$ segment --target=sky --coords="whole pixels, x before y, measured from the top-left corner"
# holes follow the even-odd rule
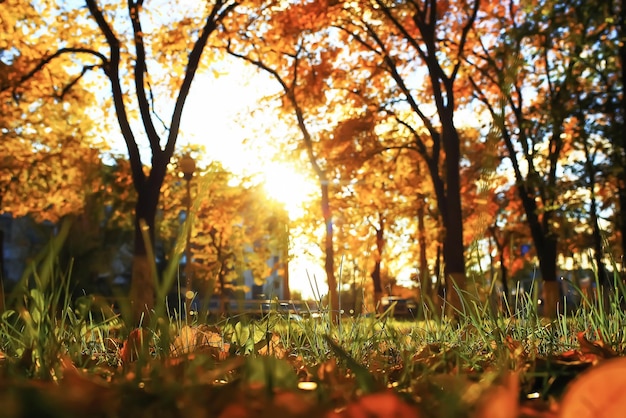
[[[225,167],[235,173],[258,174],[264,179],[266,190],[270,196],[285,204],[290,217],[293,221],[304,213],[303,203],[317,198],[318,188],[307,167],[297,166],[273,160],[278,150],[275,142],[282,140],[281,135],[288,135],[267,104],[260,103],[263,98],[276,93],[277,85],[269,78],[233,58],[227,74],[203,73],[196,76],[183,113],[178,149],[187,144],[205,145],[207,159],[220,161]],[[289,249],[292,257],[289,264],[290,289],[300,292],[306,299],[315,297],[309,278],[315,281],[315,292],[326,293],[325,274],[320,260],[308,254],[316,252],[310,243],[293,238]]]

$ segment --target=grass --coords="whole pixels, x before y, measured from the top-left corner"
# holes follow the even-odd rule
[[[63,238],[50,244],[46,256],[27,274],[6,303],[13,308],[3,312],[0,327],[0,386],[0,404],[9,406],[0,415],[8,417],[32,416],[81,417],[87,411],[94,416],[246,416],[252,413],[262,416],[343,416],[355,408],[369,408],[368,396],[378,396],[374,408],[417,412],[426,417],[466,417],[478,415],[493,388],[504,387],[501,382],[512,372],[520,386],[510,390],[513,398],[540,410],[552,400],[559,400],[568,383],[595,360],[622,354],[626,347],[624,303],[626,292],[616,277],[612,293],[601,289],[595,301],[583,294],[581,308],[550,321],[539,316],[537,300],[532,294],[518,297],[507,310],[515,313],[507,316],[481,300],[478,294],[463,293],[463,308],[454,321],[436,314],[430,303],[423,306],[423,320],[401,321],[394,319],[392,309],[376,317],[357,316],[344,318],[339,327],[333,324],[327,311],[319,318],[292,320],[273,310],[259,320],[229,318],[214,324],[188,323],[179,315],[168,316],[164,300],[141,331],[130,329],[122,317],[97,298],[89,295],[74,300],[70,299],[69,271],[60,271],[54,261]],[[576,352],[575,362],[566,354]]]

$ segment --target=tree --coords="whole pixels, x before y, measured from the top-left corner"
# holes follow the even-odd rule
[[[179,272],[184,275],[183,286],[191,280],[191,288],[186,289],[194,294],[199,306],[207,308],[211,297],[218,295],[220,299],[220,312],[227,312],[230,298],[243,298],[242,293],[252,292],[251,286],[262,286],[271,275],[282,278],[284,287],[288,287],[286,270],[287,236],[286,223],[281,205],[267,197],[258,181],[251,177],[236,175],[228,171],[218,162],[205,163],[204,150],[196,146],[185,147],[184,152],[197,159],[196,174],[190,184],[191,212],[187,214],[187,199],[186,180],[181,177],[180,159],[176,158],[170,166],[164,183],[157,221],[157,228],[164,254],[168,258],[170,270],[177,265],[184,250],[187,256],[185,268]],[[189,237],[189,253],[186,252],[187,237]],[[173,289],[177,283],[171,283]]]
[[[327,148],[325,154],[335,168],[341,172],[342,186],[333,197],[333,204],[338,214],[336,222],[337,229],[338,251],[342,258],[349,255],[359,260],[359,264],[368,270],[374,290],[373,299],[374,305],[378,307],[385,290],[384,277],[400,273],[397,267],[413,269],[415,265],[414,260],[419,259],[419,270],[423,279],[420,283],[420,294],[424,297],[430,297],[430,276],[427,255],[428,244],[433,238],[426,233],[428,183],[415,172],[415,156],[404,150],[397,150],[375,153],[365,161],[360,161],[339,142],[327,141],[320,146],[338,148],[333,152]],[[421,207],[422,213],[417,233],[411,226]],[[354,135],[344,135],[354,143]],[[419,258],[417,255],[416,240],[419,244]],[[396,247],[402,248],[399,254]],[[416,188],[421,193],[415,194]]]
[[[571,150],[575,141],[575,133],[570,129],[577,108],[575,96],[584,75],[585,66],[579,58],[587,42],[596,36],[595,32],[603,29],[593,24],[579,2],[544,2],[540,3],[538,8],[523,7],[512,2],[508,6],[495,4],[490,7],[484,24],[490,26],[490,32],[500,33],[500,37],[484,36],[480,38],[482,51],[473,55],[476,70],[471,80],[477,96],[485,105],[493,120],[494,128],[499,131],[514,173],[515,183],[536,250],[544,285],[545,311],[546,315],[555,315],[560,297],[560,286],[557,280],[557,261],[560,223],[566,203],[564,186],[573,183],[560,173],[567,165],[565,158]]]
[[[478,14],[480,0],[456,3],[434,0],[393,4],[380,0],[366,3],[345,3],[343,16],[334,23],[341,29],[341,41],[348,44],[358,63],[354,66],[369,72],[370,76],[366,85],[368,95],[379,97],[378,105],[379,125],[387,128],[389,141],[383,147],[400,147],[412,149],[424,160],[433,185],[444,231],[443,242],[444,271],[451,307],[461,309],[460,299],[455,287],[463,289],[465,285],[465,266],[460,179],[461,144],[454,114],[458,109],[459,84],[457,79],[461,76],[470,33]],[[418,68],[423,70],[424,77],[415,77]]]
[[[624,119],[626,115],[626,96],[624,92],[626,84],[626,44],[623,40],[626,35],[626,1],[613,1],[600,2],[604,6],[614,6],[609,8],[607,15],[607,20],[612,20],[613,16],[617,15],[617,39],[618,53],[619,62],[615,66],[620,69],[618,74],[620,81],[615,80],[615,76],[605,78],[606,87],[615,94],[614,99],[607,101],[612,128],[610,138],[613,145],[612,161],[617,168],[616,175],[619,201],[618,222],[618,228],[621,233],[621,243],[622,251],[626,251],[626,133],[624,129]],[[618,98],[621,92],[621,99]]]
[[[46,221],[55,224],[65,217],[83,216],[89,201],[103,187],[97,174],[102,166],[97,148],[105,148],[96,138],[95,126],[92,116],[87,110],[94,102],[94,97],[85,90],[77,87],[72,93],[56,90],[47,82],[50,78],[70,76],[67,71],[57,68],[46,74],[39,74],[23,84],[19,83],[20,78],[33,61],[33,56],[41,45],[37,45],[32,33],[41,21],[37,10],[31,4],[19,4],[11,8],[0,8],[0,120],[0,139],[3,145],[4,154],[0,158],[0,214],[7,214],[14,218],[28,216],[38,223]],[[4,231],[0,230],[0,276],[4,275]],[[42,41],[49,39],[45,34]]]
[[[51,53],[45,52],[38,56],[39,62],[20,78],[24,81],[65,58],[65,65],[76,67],[80,64],[79,75],[65,82],[61,90],[67,91],[91,70],[101,70],[109,81],[116,118],[128,151],[134,187],[137,193],[137,204],[135,208],[135,240],[131,292],[134,318],[137,322],[154,304],[154,272],[151,268],[153,261],[148,259],[148,253],[155,240],[155,218],[162,184],[177,141],[184,105],[209,39],[217,30],[219,25],[236,6],[236,2],[228,0],[216,0],[203,6],[178,7],[170,16],[165,17],[156,10],[145,9],[143,0],[130,0],[115,4],[98,4],[96,0],[85,0],[85,8],[66,10],[62,5],[50,15],[64,23],[65,34],[57,31],[59,49]],[[157,113],[164,108],[156,105],[155,100],[159,95],[164,96],[175,96],[169,127],[165,125]],[[146,169],[140,149],[140,138],[143,134],[148,139],[150,154],[150,167]],[[142,133],[133,124],[133,104],[138,110]],[[162,90],[153,89],[152,82],[164,79],[170,84]],[[127,7],[125,13],[118,8],[122,3]],[[159,68],[150,74],[148,65]],[[157,123],[163,123],[162,134],[157,127]],[[131,101],[131,83],[135,89]],[[59,85],[65,80],[55,80]]]
[[[320,134],[313,131],[311,127],[312,123],[326,105],[322,91],[324,83],[324,72],[331,68],[324,68],[324,61],[315,56],[319,50],[314,52],[308,49],[314,40],[309,35],[313,28],[322,28],[328,11],[320,4],[315,2],[306,4],[295,4],[285,8],[269,7],[264,12],[242,15],[239,20],[233,20],[231,33],[238,34],[237,38],[230,38],[225,46],[228,53],[249,63],[270,75],[279,84],[284,113],[291,112],[301,137],[301,145],[319,182],[321,197],[321,211],[325,227],[324,251],[325,257],[325,269],[333,321],[338,321],[339,310],[335,261],[333,214],[330,204],[331,188],[333,179],[323,155],[318,154],[316,147]]]

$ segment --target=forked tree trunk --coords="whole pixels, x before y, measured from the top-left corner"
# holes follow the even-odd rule
[[[598,280],[599,284],[604,286],[609,284],[609,277],[608,272],[603,260],[604,251],[603,250],[603,239],[598,218],[598,208],[597,199],[595,191],[597,170],[593,162],[593,156],[586,141],[582,141],[585,154],[585,166],[589,182],[587,186],[590,194],[590,222],[592,226],[592,238],[594,254],[594,258],[597,268]]]
[[[544,210],[542,219],[539,218],[539,210],[533,194],[529,190],[524,181],[517,184],[518,195],[522,202],[533,241],[539,261],[539,266],[543,283],[543,315],[550,318],[556,317],[560,296],[560,286],[557,280],[557,236],[549,230],[553,212]]]

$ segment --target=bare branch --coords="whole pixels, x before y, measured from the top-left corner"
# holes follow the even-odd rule
[[[477,15],[480,5],[480,0],[474,0],[474,7],[472,8],[472,12],[466,25],[463,27],[459,43],[458,50],[458,58],[450,77],[451,81],[455,79],[458,73],[460,66],[462,62],[463,53],[469,32],[473,26],[476,19]]]
[[[149,101],[150,105],[151,113],[161,124],[163,128],[165,131],[169,131],[169,128],[165,122],[158,114],[155,107],[154,102],[155,102],[152,87],[149,81],[147,83],[149,95]]]
[[[58,50],[52,54],[44,58],[31,70],[25,74],[13,85],[8,85],[10,84],[0,86],[0,92],[3,92],[12,87],[15,89],[15,87],[21,85],[29,80],[48,65],[49,63],[65,54],[86,54],[95,56],[102,61],[102,67],[106,73],[109,62],[106,57],[102,54],[96,51],[86,48],[66,47]]]
[[[194,45],[190,54],[183,82],[178,95],[173,113],[168,137],[163,156],[165,159],[169,159],[173,154],[182,117],[182,113],[184,105],[190,90],[191,85],[198,68],[202,53],[208,41],[209,37],[217,27],[217,23],[224,19],[238,4],[236,1],[226,5],[228,0],[216,0],[211,11],[206,20],[201,33]]]
[[[83,67],[81,73],[77,76],[64,87],[61,92],[58,96],[59,99],[63,99],[64,97],[73,87],[75,85],[81,80],[88,71],[98,68],[102,66],[91,65],[93,66],[87,66]]]

